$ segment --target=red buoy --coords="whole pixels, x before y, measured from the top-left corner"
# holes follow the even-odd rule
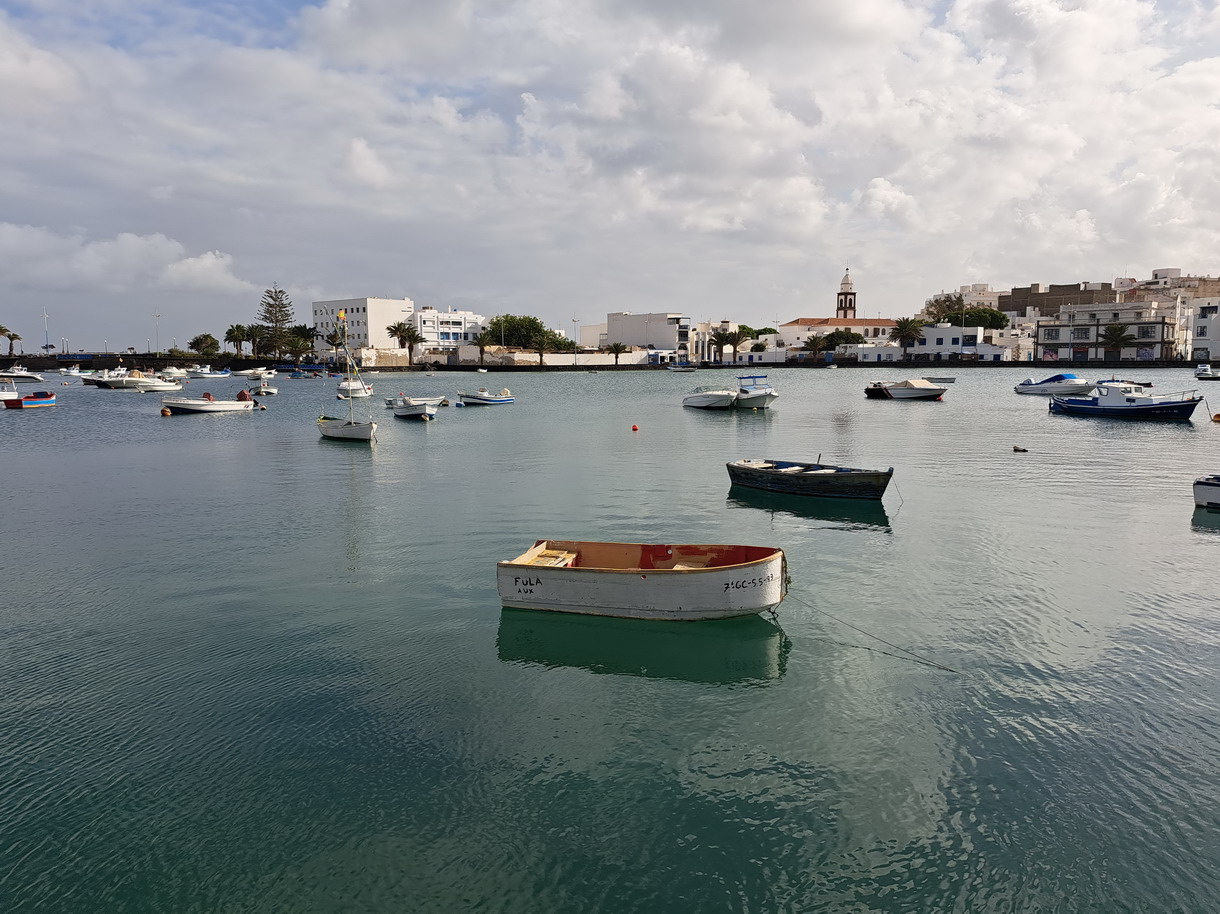
[[[638,431],[638,426],[633,424],[632,429],[633,432]]]

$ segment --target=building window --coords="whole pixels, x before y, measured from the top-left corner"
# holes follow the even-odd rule
[[[1155,339],[1158,335],[1156,326],[1141,326],[1137,328],[1137,337],[1140,339]]]
[[[937,338],[936,339],[936,345],[939,346],[943,345],[943,338],[939,337]]]
[[[927,344],[927,339],[925,338],[920,338],[917,342],[918,345],[923,346]]]
[[[1208,329],[1206,325],[1201,325],[1196,328],[1196,337],[1204,338],[1207,337],[1207,329]]]
[[[1111,317],[1112,321],[1118,321],[1119,319],[1119,313],[1115,312],[1110,315],[1112,316]]]
[[[1060,338],[1060,332],[1058,328],[1046,328],[1043,332],[1043,339],[1049,341],[1058,341]]]
[[[951,345],[959,345],[959,339],[958,337],[955,337],[951,338]]]
[[[1072,328],[1071,335],[1072,340],[1088,340],[1090,337],[1090,328],[1086,327],[1079,328]]]

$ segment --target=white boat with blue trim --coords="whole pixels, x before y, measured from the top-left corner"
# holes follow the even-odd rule
[[[779,395],[769,383],[766,375],[747,375],[738,377],[738,388],[734,404],[735,409],[761,409],[766,408],[777,399]]]
[[[504,388],[498,393],[494,393],[481,386],[475,393],[468,393],[459,391],[458,396],[461,403],[466,406],[487,405],[504,405],[514,403],[514,398],[508,388]]]
[[[1053,395],[1068,396],[1086,394],[1096,386],[1094,382],[1083,379],[1073,373],[1059,373],[1037,382],[1032,377],[1026,379],[1014,386],[1014,391],[1019,394],[1028,394],[1049,396]]]

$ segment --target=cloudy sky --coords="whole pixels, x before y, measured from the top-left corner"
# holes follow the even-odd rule
[[[45,309],[50,341],[74,349],[169,343],[253,320],[261,292],[275,282],[288,290],[304,323],[312,300],[362,296],[411,297],[416,304],[538,316],[555,328],[602,321],[607,310],[680,310],[698,319],[728,318],[756,326],[829,313],[844,266],[850,265],[864,314],[911,315],[930,294],[976,281],[995,287],[1148,275],[1156,266],[1220,273],[1220,14],[1210,0],[624,0],[177,0],[0,0],[0,322],[24,336],[26,353],[43,343]]]

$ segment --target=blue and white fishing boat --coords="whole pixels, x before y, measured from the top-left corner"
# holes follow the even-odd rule
[[[1081,378],[1073,373],[1062,373],[1051,376],[1040,381],[1035,381],[1032,377],[1024,380],[1014,387],[1014,391],[1019,394],[1049,395],[1070,396],[1087,394],[1095,387],[1095,383]]]
[[[1087,397],[1070,397],[1052,396],[1049,406],[1050,412],[1074,415],[1129,419],[1176,420],[1180,421],[1189,420],[1194,410],[1203,398],[1197,389],[1158,395],[1151,394],[1142,386],[1123,381],[1115,382],[1102,381],[1097,383],[1094,395]]]

